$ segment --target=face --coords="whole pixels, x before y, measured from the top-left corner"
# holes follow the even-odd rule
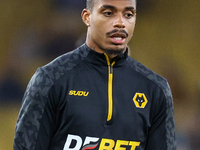
[[[82,15],[83,21],[88,25],[88,29],[87,38],[86,42],[89,47],[100,53],[105,53],[105,52],[109,55],[116,55],[119,53],[124,52],[126,48],[128,43],[131,39],[134,31],[136,20],[136,1],[134,0],[97,0],[94,4],[94,6],[92,12],[91,11],[87,9],[83,10]]]

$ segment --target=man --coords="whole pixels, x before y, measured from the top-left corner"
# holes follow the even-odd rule
[[[136,19],[136,0],[87,0],[87,9],[83,9],[82,16],[83,22],[88,26],[86,43],[69,53],[63,55],[59,57],[45,66],[39,68],[30,81],[24,96],[22,105],[16,127],[14,146],[14,150],[24,150],[28,149],[35,150],[87,150],[91,149],[108,150],[175,150],[175,133],[172,96],[167,81],[127,55],[127,45],[133,35]]]

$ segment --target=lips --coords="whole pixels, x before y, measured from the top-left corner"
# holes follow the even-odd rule
[[[110,37],[112,42],[116,44],[123,44],[124,43],[126,38],[127,38],[126,34],[122,33],[116,33],[112,34],[108,37]]]
[[[121,29],[123,30],[117,29],[115,29],[111,31],[106,33],[106,36],[111,39],[112,43],[116,44],[117,45],[124,44],[127,37],[128,37],[128,34],[125,30]]]

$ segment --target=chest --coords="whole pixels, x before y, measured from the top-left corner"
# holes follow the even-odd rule
[[[109,73],[109,69],[107,67],[97,70],[88,72],[87,69],[75,74],[69,78],[66,87],[66,92],[65,97],[62,98],[65,104],[65,108],[62,113],[63,113],[67,121],[74,125],[72,126],[76,132],[81,131],[86,131],[99,132],[95,129],[101,130],[100,132],[111,127],[114,134],[114,130],[120,130],[120,132],[127,132],[128,128],[133,134],[137,134],[140,128],[142,132],[138,134],[148,134],[146,129],[150,126],[150,117],[149,117],[151,101],[151,95],[147,92],[149,87],[144,81],[140,80],[132,74],[124,70],[114,68],[111,74]]]

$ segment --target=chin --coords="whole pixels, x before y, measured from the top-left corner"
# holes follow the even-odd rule
[[[112,44],[104,45],[100,45],[99,43],[98,47],[102,50],[109,55],[118,55],[123,53],[126,48],[126,45],[125,44],[121,45]]]
[[[122,54],[125,48],[107,48],[106,50],[105,48],[105,52],[109,55],[118,55]]]

